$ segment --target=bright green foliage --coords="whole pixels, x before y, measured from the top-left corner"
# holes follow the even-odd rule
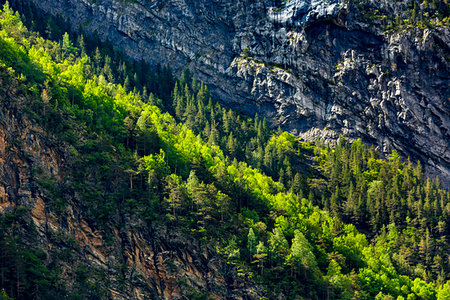
[[[437,294],[437,300],[442,300],[449,299],[450,297],[450,282],[447,282],[447,283],[443,285],[438,289]]]
[[[438,178],[434,181],[424,178],[420,162],[414,168],[409,160],[404,164],[396,152],[391,153],[388,161],[378,158],[372,149],[369,149],[359,141],[350,144],[341,139],[335,148],[324,150],[318,159],[328,178],[329,208],[333,215],[340,217],[345,221],[355,223],[361,228],[370,229],[374,236],[381,232],[381,239],[394,254],[392,258],[395,264],[408,274],[414,274],[428,280],[430,276],[436,278],[449,272],[448,266],[440,262],[449,246],[447,235],[450,213],[450,194],[440,188]],[[384,227],[389,223],[389,235],[384,235]],[[421,269],[416,267],[418,260],[422,265]]]
[[[0,300],[13,300],[13,298],[9,297],[6,293],[5,289],[2,289],[0,292]]]
[[[17,16],[5,9],[0,15],[0,75],[11,84],[0,87],[4,93],[15,83],[14,89],[31,103],[5,101],[5,105],[19,107],[26,116],[44,128],[59,142],[71,147],[65,182],[58,182],[36,171],[35,182],[48,196],[54,211],[61,210],[73,199],[65,191],[76,191],[86,219],[105,230],[124,214],[143,220],[150,226],[166,223],[195,236],[202,243],[216,246],[218,254],[265,286],[267,297],[274,298],[281,295],[291,300],[298,296],[323,299],[330,295],[336,299],[388,297],[429,297],[444,295],[449,288],[437,288],[428,273],[440,274],[442,283],[448,280],[448,258],[445,254],[447,244],[449,194],[441,189],[438,182],[424,179],[421,167],[402,163],[394,152],[388,161],[377,158],[376,153],[358,141],[350,145],[342,138],[335,148],[316,147],[302,142],[289,133],[272,133],[266,120],[250,120],[213,102],[205,85],[185,71],[174,86],[166,86],[170,72],[159,70],[152,80],[142,80],[142,70],[130,63],[119,63],[95,47],[85,49],[86,55],[71,43],[67,34],[60,44],[43,39],[25,29]],[[80,293],[89,298],[87,270],[79,267]],[[314,151],[320,165],[314,170],[307,169],[305,162]],[[35,265],[45,268],[44,260],[30,256]],[[2,267],[13,270],[21,263],[11,263]],[[42,282],[37,275],[29,282]],[[399,242],[403,238],[406,242],[406,248]]]
[[[291,264],[294,270],[304,269],[304,277],[306,278],[308,272],[312,272],[316,271],[317,267],[317,263],[313,253],[312,254],[312,249],[309,243],[303,234],[299,230],[295,230],[290,251],[290,255],[286,257],[288,264]]]
[[[257,252],[257,239],[255,234],[252,228],[249,229],[247,246],[251,259]]]
[[[450,3],[446,0],[409,0],[404,2],[392,1],[384,5],[375,5],[369,1],[357,0],[348,0],[354,4],[359,12],[359,17],[365,22],[371,24],[380,26],[385,32],[390,33],[402,30],[409,30],[417,28],[421,29],[442,27],[449,26],[450,22]]]

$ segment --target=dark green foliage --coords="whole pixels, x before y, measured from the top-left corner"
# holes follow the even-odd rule
[[[20,18],[7,11],[0,13],[2,40],[8,48],[0,58],[0,72],[14,82],[22,98],[30,99],[29,103],[17,103],[27,116],[45,129],[55,140],[68,146],[70,150],[65,181],[56,181],[35,170],[34,181],[45,194],[53,211],[62,211],[68,202],[75,201],[88,222],[105,230],[118,224],[125,214],[152,224],[166,223],[195,236],[200,242],[216,246],[217,251],[242,275],[250,276],[265,286],[267,297],[294,299],[299,295],[306,298],[371,299],[378,297],[431,297],[446,293],[448,276],[448,242],[449,194],[440,188],[439,183],[425,178],[419,163],[416,167],[402,162],[395,152],[387,160],[379,159],[373,149],[369,149],[359,141],[349,144],[342,138],[335,148],[327,148],[302,142],[291,134],[271,132],[267,120],[256,117],[252,120],[213,102],[206,86],[186,70],[174,84],[168,67],[147,71],[142,63],[124,61],[122,55],[101,44],[78,38],[71,40],[62,31],[53,43],[21,28]],[[17,250],[19,237],[11,235],[1,239],[6,253],[10,253],[18,263],[4,262],[1,268],[25,274],[30,289],[38,287],[41,296],[46,296],[59,279],[39,250]],[[78,282],[69,296],[76,299],[100,297],[106,284],[86,266],[80,264],[72,276]],[[12,297],[20,293],[22,276],[10,277],[8,283],[0,285]],[[190,298],[204,299],[209,296],[200,291],[190,291]],[[44,275],[26,273],[30,264]],[[4,230],[14,230],[13,223],[5,221]],[[60,259],[70,259],[70,253],[58,253]],[[30,62],[33,68],[27,68],[16,62]],[[20,287],[15,291],[9,287],[18,283]],[[319,164],[312,164],[314,154]],[[24,76],[35,80],[23,80]]]
[[[5,300],[11,299],[7,295],[15,299],[61,299],[66,297],[67,291],[65,290],[63,278],[60,277],[61,273],[61,268],[55,259],[60,255],[48,250],[44,251],[38,247],[35,231],[26,209],[22,207],[18,207],[7,213],[0,215],[0,254],[0,295],[0,299]],[[90,282],[77,280],[79,286],[76,293],[82,298],[90,297],[93,299],[97,299],[101,298],[101,292],[95,284],[93,284],[92,272],[89,272]],[[77,299],[73,294],[67,299]],[[60,240],[61,243],[67,243],[69,240]],[[34,247],[29,247],[30,243]]]
[[[393,258],[393,262],[400,266],[407,274],[419,276],[425,279],[437,278],[450,272],[448,265],[439,263],[433,265],[433,257],[438,261],[444,256],[449,246],[447,237],[449,230],[448,225],[450,221],[450,194],[442,189],[437,178],[434,181],[424,177],[420,162],[414,168],[409,160],[405,163],[401,162],[399,155],[394,151],[387,161],[376,157],[375,152],[358,141],[351,144],[341,139],[335,148],[324,151],[319,160],[329,180],[328,191],[330,198],[330,211],[345,221],[353,223],[366,230],[370,230],[372,235],[377,235],[387,224],[396,230],[396,240],[389,246],[397,253]],[[431,241],[440,241],[435,245],[430,245]],[[419,261],[422,265],[419,270],[416,266]]]
[[[348,0],[349,4],[356,6],[355,8],[358,12],[357,17],[362,19],[366,23],[376,26],[381,26],[382,30],[387,33],[391,33],[403,30],[410,30],[416,28],[420,29],[442,27],[450,25],[450,3],[446,0],[410,0],[405,2],[401,1],[393,1],[383,2],[376,5],[370,1],[358,0]]]

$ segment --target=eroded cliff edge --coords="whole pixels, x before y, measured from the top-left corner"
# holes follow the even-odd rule
[[[433,29],[410,29],[387,34],[381,31],[379,24],[365,22],[356,6],[342,1],[289,1],[283,7],[276,1],[186,1],[48,0],[23,0],[33,2],[46,12],[64,17],[76,28],[99,35],[102,39],[110,41],[134,58],[168,65],[177,72],[186,67],[192,69],[198,78],[206,82],[217,98],[227,105],[241,110],[250,115],[256,113],[269,118],[273,126],[280,126],[306,139],[323,138],[331,142],[342,133],[352,138],[361,138],[385,153],[395,150],[414,161],[421,160],[429,176],[439,176],[446,187],[450,185],[450,133],[449,62],[450,36],[448,27],[437,27]],[[396,12],[394,7],[379,7],[387,11]]]

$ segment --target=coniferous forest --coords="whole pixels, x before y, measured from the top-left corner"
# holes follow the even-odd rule
[[[187,70],[177,75],[172,73],[169,65],[155,67],[129,59],[112,45],[80,32],[72,32],[62,20],[43,16],[32,6],[20,6],[20,14],[6,2],[0,12],[0,110],[13,114],[46,131],[54,146],[66,152],[63,178],[52,177],[39,162],[33,164],[32,175],[36,189],[43,191],[48,211],[58,216],[76,201],[87,220],[97,228],[106,232],[112,223],[119,227],[125,214],[150,226],[163,224],[192,236],[206,247],[211,247],[233,270],[263,286],[266,299],[335,299],[450,299],[450,262],[449,257],[450,193],[442,188],[438,178],[426,178],[420,162],[402,159],[395,150],[387,157],[380,156],[373,146],[341,136],[335,145],[303,141],[288,132],[271,129],[269,121],[256,115],[252,118],[223,106],[211,96],[207,86]],[[69,238],[67,252],[49,256],[35,241],[23,238],[23,230],[32,231],[34,225],[27,220],[26,205],[19,205],[0,214],[0,299],[107,299],[107,282],[96,269],[80,268],[74,274],[76,284],[67,286],[60,277],[61,262],[70,260],[70,250],[76,243]],[[10,150],[23,148],[22,140],[12,140]],[[191,299],[209,299],[207,294],[196,294]]]

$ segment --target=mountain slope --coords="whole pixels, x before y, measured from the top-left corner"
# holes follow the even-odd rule
[[[86,198],[70,182],[74,175],[71,166],[76,158],[73,146],[40,126],[29,114],[29,106],[35,99],[22,89],[21,85],[2,66],[0,84],[1,88],[0,121],[0,226],[2,233],[0,240],[0,265],[2,270],[1,281],[8,294],[18,299],[33,299],[37,296],[46,299],[59,299],[66,297],[73,299],[156,299],[160,297],[166,299],[178,299],[183,295],[190,297],[205,295],[218,299],[229,297],[234,299],[257,298],[257,292],[249,290],[255,288],[252,282],[238,277],[233,269],[211,249],[181,231],[164,225],[150,226],[134,216],[124,212],[106,224],[101,224],[88,213]],[[47,107],[48,118],[57,118],[57,112]],[[78,161],[74,166],[80,171],[82,164]],[[81,128],[80,136],[87,135],[86,131]],[[100,199],[92,199],[95,203]]]
[[[184,73],[175,85],[170,102],[164,102],[149,94],[147,102],[140,91],[128,92],[128,87],[109,82],[111,58],[88,54],[81,37],[76,48],[66,33],[58,43],[44,39],[24,27],[18,16],[6,6],[0,13],[1,126],[0,221],[0,282],[6,293],[17,298],[75,299],[216,298],[331,298],[418,297],[426,299],[445,297],[449,290],[448,277],[447,236],[450,213],[450,194],[440,189],[440,183],[424,178],[420,167],[402,163],[394,151],[387,162],[377,158],[375,151],[358,142],[350,145],[342,141],[333,149],[303,143],[288,133],[268,132],[264,121],[242,119],[208,100],[206,87]],[[355,225],[342,223],[339,213],[344,198],[346,207],[373,200],[374,231],[367,235],[358,231]],[[258,146],[249,153],[261,167],[256,169],[237,159],[233,134],[245,129]],[[316,155],[320,165],[312,165],[315,169],[287,180],[282,167],[305,168],[306,156]],[[167,75],[145,73],[155,81],[149,86],[161,86],[167,82]],[[202,119],[209,127],[209,136],[202,132],[196,135],[191,129]],[[169,113],[163,113],[152,101],[174,112],[185,124],[178,123]],[[276,174],[278,181],[260,172],[263,168]],[[217,144],[228,137],[225,155]],[[393,219],[387,219],[384,203],[391,209]],[[328,185],[335,190],[329,196]]]
[[[439,175],[445,187],[450,183],[450,173],[449,60],[448,4],[443,1],[435,1],[431,4],[414,2],[342,1],[313,2],[309,1],[170,1],[116,1],[112,0],[86,1],[75,0],[63,1],[33,1],[44,12],[70,20],[72,27],[97,34],[104,40],[108,40],[135,59],[144,59],[152,64],[165,63],[178,72],[185,68],[191,68],[198,78],[208,84],[213,94],[229,107],[235,107],[251,115],[257,114],[267,117],[272,125],[280,127],[308,140],[320,138],[333,143],[341,133],[353,138],[362,138],[364,142],[374,144],[380,152],[387,154],[395,150],[414,161],[420,160],[431,177]]]

